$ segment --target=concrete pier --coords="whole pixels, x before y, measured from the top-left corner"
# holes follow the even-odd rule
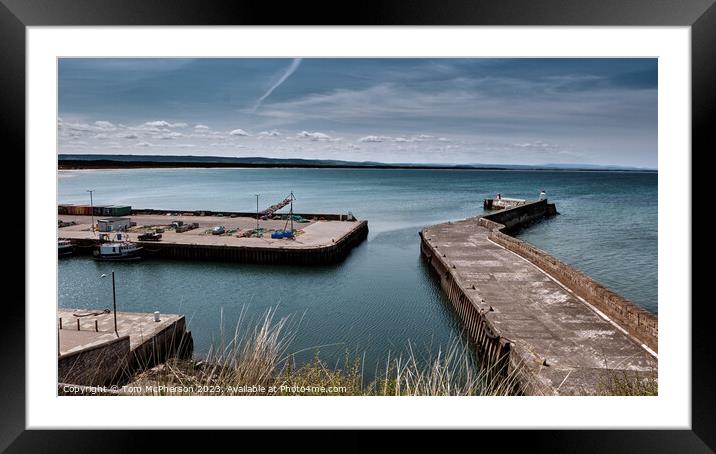
[[[173,212],[158,210],[135,210],[129,218],[138,225],[127,231],[129,240],[143,246],[145,256],[149,257],[190,260],[210,260],[273,264],[319,265],[337,262],[345,258],[352,249],[366,238],[368,233],[368,224],[366,220],[347,220],[347,215],[302,215],[308,222],[294,222],[294,229],[300,230],[294,239],[272,239],[268,230],[283,230],[287,224],[286,219],[260,220],[259,225],[266,230],[262,238],[237,236],[256,227],[256,218],[247,217],[247,213]],[[75,254],[90,254],[95,245],[99,243],[98,233],[91,230],[91,217],[81,215],[59,215],[64,227],[58,227],[58,238],[69,240],[75,245]],[[158,241],[138,241],[138,235],[144,232],[152,231],[156,228],[163,228],[162,239]],[[186,224],[196,223],[199,227],[180,233],[168,228],[172,221],[180,221]],[[227,233],[220,235],[212,235],[210,229],[216,226],[225,226]]]
[[[489,362],[505,362],[507,372],[516,371],[523,391],[531,395],[589,395],[599,393],[608,380],[609,374],[638,373],[642,376],[656,377],[658,325],[656,317],[594,281],[585,275],[525,242],[512,237],[503,232],[521,227],[556,212],[554,205],[542,200],[499,211],[485,216],[432,226],[420,232],[422,254],[439,276],[442,285],[469,334]]]
[[[193,340],[191,334],[186,328],[185,316],[173,314],[160,314],[157,322],[152,313],[117,312],[117,332],[115,332],[114,314],[108,310],[59,309],[58,314],[58,383],[94,386],[105,386],[121,384],[134,373],[149,368],[174,356],[185,358],[191,357],[193,349]]]

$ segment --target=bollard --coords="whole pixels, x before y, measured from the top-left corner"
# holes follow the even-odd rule
[[[60,316],[59,321],[59,329],[62,329],[62,319]]]
[[[160,322],[160,313],[159,311],[155,311],[154,314],[154,321],[156,322]]]
[[[95,331],[98,332],[98,322],[99,321],[95,320]]]
[[[80,331],[80,321],[81,320],[77,319],[77,330]]]

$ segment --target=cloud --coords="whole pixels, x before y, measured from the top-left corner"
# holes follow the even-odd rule
[[[187,123],[172,123],[162,120],[158,120],[154,121],[146,122],[142,126],[154,127],[177,128],[184,128],[188,126]]]
[[[134,146],[141,147],[150,147],[153,145],[147,142],[139,142]]]
[[[163,140],[170,140],[174,139],[178,137],[182,137],[184,135],[183,134],[176,132],[168,132],[170,133],[166,133],[156,136],[156,138]]]
[[[298,68],[302,60],[301,58],[295,58],[291,63],[279,80],[274,84],[258,99],[253,108],[251,112],[256,112],[261,105],[264,100],[270,96],[272,92],[287,80]]]
[[[146,122],[144,124],[145,126],[156,127],[169,127],[170,123],[162,120],[156,120],[158,121],[154,121]]]
[[[202,124],[198,124],[194,126],[195,131],[196,130],[208,130],[211,129],[207,126]]]
[[[238,128],[240,129],[235,129],[230,132],[229,134],[232,136],[250,136],[250,134],[242,129]]]
[[[390,142],[401,143],[420,142],[429,140],[435,137],[434,136],[425,134],[419,134],[409,138],[400,136],[398,137],[393,137],[381,135],[370,135],[362,137],[358,140],[359,142],[370,143],[379,143]],[[448,139],[444,139],[441,141],[448,141]]]
[[[112,130],[116,129],[116,126],[112,123],[108,121],[95,121],[94,124],[97,127],[104,130]]]
[[[72,131],[97,131],[99,128],[96,127],[88,124],[82,123],[63,123],[61,126],[68,129]]]
[[[330,136],[326,134],[319,132],[313,132],[303,131],[299,133],[298,132],[297,137],[314,141],[326,141],[335,140]]]
[[[262,131],[257,135],[262,136],[266,136],[273,137],[282,135],[280,133],[280,132],[274,129],[275,130],[266,131]]]
[[[625,130],[632,135],[639,131],[647,131],[654,126],[656,117],[643,114],[656,111],[656,95],[653,89],[629,90],[618,87],[607,87],[590,90],[565,90],[561,88],[563,81],[501,77],[465,77],[434,81],[429,86],[411,85],[387,82],[367,87],[351,89],[341,88],[330,91],[309,93],[286,101],[266,103],[257,114],[265,118],[273,127],[323,122],[333,128],[347,124],[366,126],[384,125],[391,130],[425,128],[445,133],[470,131],[474,134],[501,134],[505,137],[546,129],[583,136],[585,128],[596,137],[602,136],[605,128],[620,136]],[[415,140],[435,140],[434,137],[419,137]]]
[[[119,133],[121,134],[117,134],[116,137],[126,139],[138,139],[139,137],[137,134],[133,133]]]
[[[532,150],[551,150],[557,147],[552,144],[539,140],[535,140],[537,141],[527,142],[516,143],[510,144],[514,147]]]
[[[106,140],[110,138],[109,135],[108,135],[104,133],[100,133],[94,136],[95,139],[103,140]]]
[[[387,136],[380,136],[370,135],[357,139],[361,142],[374,143],[379,143],[389,141],[391,140],[391,138]]]

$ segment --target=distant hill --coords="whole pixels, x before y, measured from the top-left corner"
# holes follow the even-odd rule
[[[545,164],[540,167],[543,167],[552,169],[585,170],[602,170],[625,171],[656,171],[656,169],[627,166],[607,165],[581,164],[559,163],[549,164]]]
[[[386,163],[367,161],[360,162],[336,160],[302,159],[286,159],[259,157],[180,156],[156,155],[120,155],[58,154],[58,169],[140,168],[219,167],[267,168],[275,167],[326,168],[373,168],[396,169],[453,169],[476,170],[482,169],[491,170],[578,170],[601,171],[641,171],[656,172],[655,169],[619,166],[605,166],[585,164],[508,165],[504,164],[462,164]]]

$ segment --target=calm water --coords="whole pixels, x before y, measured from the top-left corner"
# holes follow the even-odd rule
[[[115,269],[119,310],[186,314],[194,337],[197,355],[205,353],[212,341],[219,338],[222,321],[226,332],[233,332],[243,307],[249,320],[275,306],[279,315],[293,315],[296,337],[291,346],[299,361],[312,355],[317,346],[323,356],[341,357],[347,351],[365,355],[368,365],[381,361],[389,351],[403,352],[408,341],[428,352],[458,337],[459,327],[434,277],[420,259],[418,230],[428,225],[482,213],[482,200],[499,192],[510,197],[535,199],[543,187],[561,215],[527,228],[517,235],[563,260],[656,314],[657,310],[657,174],[649,173],[307,169],[149,169],[145,170],[69,171],[59,172],[59,203],[89,203],[86,189],[95,189],[95,204],[129,204],[136,208],[195,209],[255,211],[255,193],[260,193],[262,208],[283,199],[292,190],[297,198],[293,208],[298,212],[352,213],[369,221],[370,237],[338,265],[311,268],[240,264],[146,260],[139,263],[105,263],[81,256],[59,261],[59,303],[61,307],[96,308],[111,307],[111,285],[98,275]]]

